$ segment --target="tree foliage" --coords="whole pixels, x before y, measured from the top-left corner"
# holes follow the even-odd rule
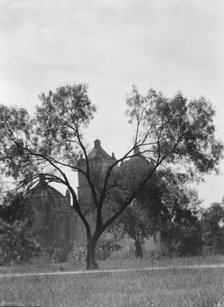
[[[171,99],[166,98],[162,93],[158,93],[150,89],[146,96],[141,96],[137,88],[133,87],[131,95],[127,98],[128,109],[127,113],[130,123],[135,123],[137,128],[136,133],[135,140],[139,145],[143,147],[145,154],[155,163],[159,160],[177,164],[178,163],[184,164],[184,167],[192,177],[209,172],[217,167],[217,163],[219,159],[222,148],[222,144],[215,138],[214,111],[211,104],[204,97],[188,102],[186,98],[180,93]]]
[[[196,212],[189,208],[183,208],[180,204],[180,206],[176,208],[174,216],[169,220],[167,222],[164,228],[162,229],[161,234],[162,239],[165,243],[167,250],[168,254],[179,256],[193,256],[198,255],[202,253],[203,244],[202,237],[202,233],[198,216],[194,214]]]

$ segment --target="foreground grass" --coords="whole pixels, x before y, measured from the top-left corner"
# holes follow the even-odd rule
[[[187,270],[174,268],[166,271],[147,271],[112,273],[97,273],[88,275],[56,276],[9,278],[0,279],[0,303],[8,300],[21,303],[27,306],[73,306],[100,306],[107,307],[114,306],[118,307],[127,306],[133,307],[138,306],[176,306],[180,307],[185,306],[222,306],[222,299],[224,302],[224,269],[197,269]]]

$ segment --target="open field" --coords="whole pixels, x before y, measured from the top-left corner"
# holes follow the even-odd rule
[[[224,269],[197,269],[187,270],[174,268],[166,271],[149,271],[113,273],[98,273],[87,275],[48,276],[36,277],[9,278],[0,280],[0,302],[5,301],[12,301],[21,303],[27,306],[82,306],[101,306],[105,307],[110,306],[172,306],[224,306],[221,302],[224,301]]]
[[[206,264],[213,263],[224,263],[223,256],[211,256],[209,257],[200,257],[180,259],[164,259],[150,264],[148,258],[141,261],[132,258],[120,260],[116,259],[109,259],[100,263],[100,269],[116,269],[128,267],[128,268],[153,266],[173,266],[173,268],[163,271],[142,271],[113,273],[109,272],[103,273],[95,273],[87,275],[37,276],[22,277],[16,278],[12,277],[0,279],[0,304],[4,301],[14,301],[29,306],[101,306],[105,307],[110,306],[144,306],[205,306],[224,306],[224,268],[208,268],[178,269],[174,266],[181,265]],[[48,266],[51,271],[56,271],[60,269],[67,270],[72,268],[70,263],[65,264]],[[26,266],[26,273],[31,270],[35,271],[38,268]],[[39,267],[39,271],[47,272],[47,266]],[[18,271],[18,267],[11,267],[11,271]],[[2,274],[5,267],[1,269]]]

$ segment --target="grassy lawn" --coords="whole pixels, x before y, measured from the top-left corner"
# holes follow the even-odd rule
[[[3,300],[19,302],[27,306],[78,306],[101,306],[105,307],[110,306],[114,306],[118,307],[125,306],[131,307],[138,306],[194,306],[224,306],[220,304],[224,298],[224,269],[197,269],[187,270],[174,268],[166,271],[146,271],[114,273],[99,273],[87,275],[44,276],[36,277],[8,278],[0,279],[0,305]]]

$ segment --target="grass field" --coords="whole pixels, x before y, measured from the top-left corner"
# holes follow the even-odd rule
[[[145,271],[113,273],[96,273],[88,275],[42,276],[13,278],[14,277],[0,279],[0,304],[4,301],[14,301],[29,306],[82,306],[101,306],[105,307],[110,306],[128,306],[132,307],[137,306],[203,306],[224,306],[224,269],[194,269],[188,270],[175,268],[175,265],[213,263],[223,263],[223,257],[214,257],[176,259],[168,260],[163,260],[163,265],[173,265],[172,269],[165,271]],[[130,268],[137,267],[148,266],[147,258],[141,262],[134,259],[125,259],[121,262],[114,259],[108,259],[107,261],[100,263],[101,268],[116,268],[121,267],[121,264]]]
[[[29,277],[17,278],[8,278],[0,281],[0,302],[5,301],[12,301],[21,303],[27,306],[94,306],[101,306],[105,307],[110,306],[178,306],[219,306],[224,298],[224,290],[223,286],[224,278],[224,270],[216,269],[203,269],[183,270],[174,269],[166,271],[111,273],[105,273],[86,275],[60,276]]]

